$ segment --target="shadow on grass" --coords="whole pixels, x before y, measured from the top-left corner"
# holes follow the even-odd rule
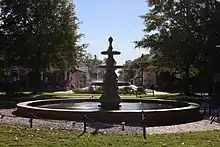
[[[98,129],[106,129],[114,127],[114,125],[112,124],[103,123],[99,122],[94,122],[86,124],[88,125],[88,127],[92,128],[100,130]]]
[[[42,93],[30,93],[28,94],[20,93],[13,96],[9,96],[11,97],[4,95],[0,95],[0,109],[11,109],[16,108],[16,105],[21,102],[28,101],[36,100],[51,99],[55,98],[58,96],[50,95],[42,95]]]
[[[159,98],[167,100],[173,100],[184,101],[196,103],[200,104],[203,103],[207,102],[205,103],[210,103],[210,97],[207,97],[199,95],[193,94],[195,95],[190,96],[186,96],[182,94],[177,94],[179,95],[167,96],[161,96],[157,98]]]
[[[99,130],[104,129],[106,129],[114,127],[114,125],[113,124],[101,123],[87,123],[87,127],[89,127],[95,129],[95,130],[91,132],[91,135],[98,135],[100,133]],[[79,137],[83,136],[86,132],[84,131],[77,137]]]

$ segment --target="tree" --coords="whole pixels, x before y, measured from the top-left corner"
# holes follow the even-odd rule
[[[97,77],[96,73],[97,75],[97,70],[98,66],[104,63],[105,62],[101,60],[99,59],[98,59],[96,55],[92,55],[91,53],[86,53],[82,61],[83,64],[87,67],[89,75],[91,78],[95,78]]]
[[[139,73],[139,74],[143,75],[143,72],[149,70],[150,64],[149,55],[147,54],[142,54],[141,57],[139,57],[133,60],[127,60],[123,66],[123,68],[119,71],[120,77],[121,78],[126,81],[128,81],[133,78]],[[143,84],[143,81],[142,82]]]
[[[134,69],[134,65],[132,68],[131,66],[133,61],[132,60],[128,60],[124,62],[126,63],[124,64],[122,69],[118,71],[120,72],[117,73],[121,74],[118,76],[123,80],[129,82],[130,82],[130,79],[134,78],[134,77],[136,73],[137,69]]]
[[[216,59],[216,53],[220,53],[214,47],[219,37],[219,31],[213,30],[213,27],[219,24],[219,18],[217,12],[217,8],[218,4],[214,1],[208,0],[207,1],[199,0],[192,1],[188,0],[183,0],[177,1],[173,0],[161,1],[152,0],[147,2],[151,8],[150,12],[143,16],[142,17],[145,23],[145,28],[144,30],[146,33],[145,37],[140,41],[135,42],[137,47],[150,48],[151,50],[151,55],[153,55],[154,65],[158,69],[162,71],[167,71],[178,76],[183,79],[184,83],[184,90],[185,94],[189,95],[190,93],[189,84],[190,86],[190,78],[197,75],[200,72],[207,67],[208,63],[211,63],[211,60]]]
[[[139,57],[135,59],[130,63],[130,67],[128,68],[133,69],[140,69],[147,70],[149,66],[150,62],[148,58],[150,56],[147,54],[142,54],[141,57]]]
[[[36,84],[39,80],[39,71],[43,69],[48,69],[58,67],[62,69],[67,69],[77,64],[77,62],[83,56],[86,46],[85,44],[81,45],[79,43],[80,39],[83,35],[78,33],[77,31],[79,23],[74,10],[74,5],[67,0],[20,0],[14,1],[2,0],[0,3],[1,7],[0,16],[0,31],[6,43],[1,42],[1,50],[5,63],[6,61],[5,67],[18,66],[29,68],[32,72],[36,73],[35,80],[36,78]]]

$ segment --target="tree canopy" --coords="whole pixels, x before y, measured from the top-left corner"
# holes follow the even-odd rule
[[[2,0],[0,3],[1,7],[0,16],[0,27],[1,41],[0,50],[1,54],[0,61],[5,63],[3,68],[8,67],[15,66],[19,66],[31,69],[33,71],[37,71],[41,69],[48,69],[52,67],[69,68],[77,63],[77,62],[82,56],[84,52],[86,45],[80,43],[80,38],[84,35],[77,33],[79,22],[75,14],[74,5],[67,0],[39,0],[35,1],[29,0],[18,0],[14,1]]]
[[[220,5],[218,2],[211,0],[193,0],[195,1],[187,0],[178,0],[180,1],[172,0],[161,1],[155,0],[149,0],[148,4],[150,7],[150,11],[141,17],[144,21],[145,26],[144,31],[146,33],[142,40],[135,42],[137,47],[145,48],[149,49],[150,47],[150,52],[153,57],[153,65],[160,71],[168,71],[173,74],[178,75],[186,81],[186,87],[189,87],[189,77],[196,76],[201,73],[208,70],[210,74],[216,71],[216,62],[219,58],[220,50],[214,47],[219,43],[220,35],[220,30],[216,28],[220,25]]]
[[[123,66],[123,67],[120,71],[119,69],[120,78],[122,78],[122,80],[128,81],[138,75],[138,72],[140,75],[140,72],[144,71],[148,71],[150,66],[149,55],[147,54],[142,54],[141,56],[133,60],[127,60]]]
[[[104,63],[105,62],[97,58],[97,56],[90,53],[86,53],[84,57],[83,58],[82,63],[87,67],[88,71],[90,77],[92,77],[92,74],[95,73],[96,73],[98,66]]]

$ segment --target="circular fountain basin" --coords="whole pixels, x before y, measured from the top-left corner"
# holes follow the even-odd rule
[[[116,110],[102,110],[99,106],[100,104],[97,99],[72,99],[58,99],[42,100],[30,101],[24,102],[17,104],[17,108],[16,115],[24,117],[28,117],[32,112],[37,118],[48,119],[66,120],[79,121],[83,121],[85,114],[89,120],[100,122],[115,123],[119,123],[124,122],[128,124],[132,124],[139,125],[144,124],[147,126],[152,126],[167,125],[183,123],[194,121],[198,120],[200,118],[199,109],[199,105],[195,103],[179,102],[181,101],[154,99],[147,100],[127,99],[123,99],[121,103],[120,102],[121,107]],[[143,113],[145,120],[142,120]]]

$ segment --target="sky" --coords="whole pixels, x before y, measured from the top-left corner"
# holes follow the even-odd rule
[[[121,52],[121,55],[116,55],[115,59],[118,64],[123,64],[127,60],[132,60],[138,57],[143,53],[145,54],[149,52],[145,51],[147,50],[135,48],[135,44],[133,42],[141,39],[144,35],[143,28],[144,30],[143,20],[139,16],[144,14],[148,12],[148,8],[146,0],[73,0],[76,7],[76,14],[78,18],[81,22],[79,32],[84,34],[86,36],[82,39],[82,43],[88,43],[89,45],[86,51],[93,54],[96,54],[99,59],[103,59],[105,57],[99,53],[104,50],[107,50],[108,46],[108,39],[111,35],[114,39],[113,44],[113,50],[117,50]]]

